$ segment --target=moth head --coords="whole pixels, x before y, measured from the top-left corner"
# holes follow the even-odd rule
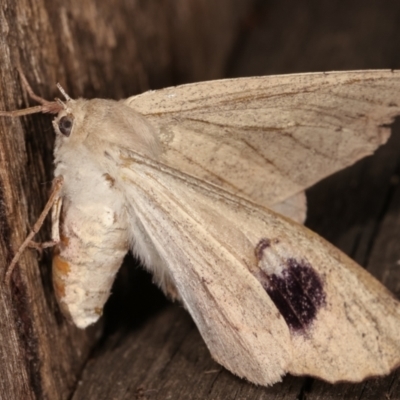
[[[90,100],[82,99],[68,99],[54,120],[53,125],[57,136],[56,141],[56,151],[63,149],[77,150],[82,146],[101,157],[112,146],[132,150],[153,158],[157,158],[160,151],[159,139],[156,129],[141,115],[121,101],[102,99],[94,99]]]
[[[74,107],[75,103],[81,99],[75,100],[69,99],[66,103],[60,102],[63,106],[63,109],[59,111],[57,115],[54,119],[52,123],[58,140],[66,140],[79,141],[75,134],[77,122],[75,121],[79,121],[79,116]]]
[[[58,82],[57,86],[60,91],[63,95],[65,99],[65,103],[59,99],[54,100],[59,104],[60,108],[56,117],[53,121],[53,126],[57,135],[65,138],[69,138],[74,130],[75,123],[76,106],[77,101],[72,99],[66,92]],[[80,98],[77,102],[79,103]]]
[[[60,133],[65,136],[68,137],[70,136],[73,126],[74,118],[72,114],[68,115],[65,115],[58,119],[57,127]]]
[[[77,151],[82,146],[99,155],[104,155],[110,145],[135,151],[152,158],[158,158],[161,151],[161,146],[159,142],[158,131],[140,114],[136,112],[123,101],[119,101],[99,99],[88,100],[82,99],[72,99],[58,83],[57,86],[66,100],[55,99],[55,101],[48,101],[35,94],[20,69],[20,76],[30,96],[36,101],[40,103],[40,105],[21,110],[11,111],[0,111],[0,116],[17,117],[37,113],[57,114],[52,123],[56,133],[55,153],[61,153],[63,148],[67,153]]]

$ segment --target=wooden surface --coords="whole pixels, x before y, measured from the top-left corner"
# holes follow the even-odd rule
[[[3,0],[0,7],[0,109],[9,110],[18,109],[33,103],[22,89],[16,68],[19,63],[38,95],[51,99],[58,95],[55,84],[58,80],[72,97],[105,97],[120,98],[152,88],[156,88],[184,81],[221,77],[227,56],[236,36],[237,28],[250,2],[243,0],[214,2],[210,0],[133,1],[109,0],[100,2],[91,0],[53,1]],[[0,399],[66,399],[72,396],[89,354],[101,334],[101,324],[86,331],[81,331],[67,323],[61,315],[53,295],[48,253],[39,265],[34,251],[25,251],[9,287],[0,278]],[[0,117],[0,269],[2,276],[13,255],[38,216],[45,203],[52,178],[52,150],[54,135],[49,116],[36,115],[16,120]],[[49,238],[49,225],[47,222],[38,239],[45,240]]]
[[[393,1],[321,0],[298,2],[283,0],[258,1],[256,6],[249,10],[251,2],[235,0],[105,1],[96,3],[92,0],[15,2],[6,0],[0,9],[1,98],[0,109],[14,109],[26,106],[26,96],[21,88],[15,66],[19,61],[39,95],[50,98],[57,95],[54,84],[58,79],[72,96],[120,98],[151,88],[218,77],[340,69],[375,68],[400,68],[400,35],[398,28],[400,5]],[[52,291],[48,256],[38,265],[34,252],[26,251],[9,289],[0,281],[0,357],[0,399],[11,399],[249,399],[400,399],[400,379],[398,371],[387,377],[369,380],[363,383],[331,385],[314,379],[288,376],[281,383],[269,388],[257,387],[237,378],[213,362],[189,315],[177,304],[169,305],[145,273],[132,267],[129,256],[119,275],[102,324],[85,333],[68,325],[59,313]],[[400,127],[396,126],[392,140],[374,156],[318,184],[308,192],[309,216],[307,224],[369,269],[400,297],[400,249],[397,241],[400,225]],[[51,177],[51,153],[53,137],[49,116],[34,116],[18,121],[0,120],[0,230],[1,268],[5,267],[45,203]],[[40,237],[46,239],[49,231],[47,226]]]

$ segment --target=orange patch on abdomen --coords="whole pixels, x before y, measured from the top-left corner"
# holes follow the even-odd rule
[[[56,253],[53,257],[53,273],[55,272],[62,275],[68,275],[68,274],[70,271],[70,264],[57,254]]]
[[[71,269],[69,263],[59,255],[59,250],[57,246],[53,255],[52,265],[53,273],[53,285],[55,292],[57,298],[59,299],[65,297],[65,284],[64,279],[69,273]]]
[[[55,293],[57,299],[61,299],[61,298],[65,297],[65,285],[63,281],[58,276],[54,275],[53,276],[53,286]]]
[[[65,246],[68,246],[69,242],[69,238],[66,236],[61,232],[60,235],[60,239],[61,243]]]

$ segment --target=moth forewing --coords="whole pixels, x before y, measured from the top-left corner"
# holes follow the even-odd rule
[[[400,345],[398,339],[400,328],[400,304],[382,285],[355,263],[317,235],[305,228],[264,208],[255,205],[199,180],[165,166],[150,162],[132,153],[130,166],[124,153],[124,166],[121,170],[122,179],[130,183],[125,188],[132,201],[129,206],[129,214],[142,222],[147,240],[153,243],[186,307],[194,319],[214,358],[234,373],[258,384],[270,385],[288,372],[298,375],[311,375],[331,382],[342,381],[358,381],[370,376],[386,374],[398,365],[400,360]],[[134,226],[130,225],[132,235],[136,234]]]
[[[307,202],[306,195],[304,191],[296,194],[292,196],[281,202],[270,205],[270,209],[291,219],[301,224],[305,222],[307,214]]]
[[[153,272],[155,280],[163,287],[166,279],[176,288],[185,306],[192,315],[215,359],[239,376],[248,378],[254,382],[266,384],[277,381],[285,372],[290,359],[291,349],[288,329],[282,318],[277,318],[278,312],[261,287],[236,256],[222,246],[215,246],[213,236],[197,220],[202,213],[210,211],[209,218],[215,218],[214,224],[224,223],[220,240],[228,240],[229,235],[241,234],[237,230],[231,231],[232,226],[217,213],[211,213],[212,209],[203,209],[204,204],[198,204],[199,209],[193,209],[186,203],[179,190],[171,186],[169,190],[162,190],[170,182],[157,180],[145,169],[136,166],[129,157],[124,156],[121,178],[129,183],[137,179],[135,186],[127,186],[127,196],[134,196],[128,210],[131,219],[139,222],[143,230],[132,229],[131,233],[139,243],[152,243],[153,249],[162,264],[145,265]],[[148,255],[148,248],[135,247],[135,250],[143,261]],[[265,348],[274,348],[274,353],[264,352]],[[229,276],[227,285],[220,284]],[[192,212],[189,219],[186,212]],[[172,271],[171,264],[177,265]],[[155,165],[159,168],[163,169],[162,165]],[[271,318],[276,323],[270,324]],[[185,186],[189,191],[191,186]]]
[[[370,154],[390,136],[390,130],[387,126],[400,111],[400,71],[374,71],[359,71],[284,75],[234,79],[196,83],[149,92],[127,99],[125,103],[146,117],[159,131],[164,150],[162,160],[165,164],[217,185],[233,193],[262,205],[270,207],[304,190],[323,178]]]

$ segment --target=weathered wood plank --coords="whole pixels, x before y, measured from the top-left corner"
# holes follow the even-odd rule
[[[300,392],[304,379],[292,377],[285,378],[284,382],[267,389],[247,383],[231,374],[212,360],[206,347],[189,315],[183,309],[173,306],[165,309],[146,322],[137,330],[132,331],[125,335],[117,334],[110,338],[88,364],[74,399],[131,399],[135,396],[152,399],[228,399],[232,398],[249,399],[269,399],[272,394],[279,399],[292,399]],[[106,380],[100,383],[98,379],[100,375]]]

